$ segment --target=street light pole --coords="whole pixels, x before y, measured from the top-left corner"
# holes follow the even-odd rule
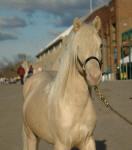
[[[90,14],[92,11],[92,0],[90,0]]]

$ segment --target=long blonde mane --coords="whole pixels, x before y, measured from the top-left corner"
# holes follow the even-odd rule
[[[77,50],[73,49],[72,48],[72,42],[74,39],[75,33],[73,32],[71,36],[70,40],[67,45],[67,47],[61,60],[61,63],[59,67],[58,72],[56,76],[56,77],[52,83],[49,96],[49,99],[53,99],[51,98],[53,97],[57,98],[58,96],[60,97],[64,93],[66,84],[70,73],[75,74],[75,67],[76,63],[75,63],[77,55]]]

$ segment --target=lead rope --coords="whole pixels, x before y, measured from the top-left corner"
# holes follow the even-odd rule
[[[96,93],[99,98],[99,100],[103,102],[106,108],[107,107],[108,108],[117,115],[129,124],[132,125],[132,122],[129,120],[124,116],[114,109],[108,102],[101,92],[98,88],[99,87],[95,86],[94,89]]]

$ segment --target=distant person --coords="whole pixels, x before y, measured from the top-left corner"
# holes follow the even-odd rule
[[[20,67],[18,69],[17,73],[20,77],[21,84],[23,85],[24,83],[24,79],[25,71],[23,67],[22,66],[21,64]]]
[[[33,74],[33,69],[32,65],[30,65],[28,73],[27,78],[31,77]]]

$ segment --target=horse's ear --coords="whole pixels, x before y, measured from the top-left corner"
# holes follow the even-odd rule
[[[73,25],[75,33],[76,32],[80,29],[81,26],[81,22],[77,16],[74,20]]]
[[[97,31],[98,33],[101,28],[101,20],[99,16],[96,16],[93,22],[93,25]]]

